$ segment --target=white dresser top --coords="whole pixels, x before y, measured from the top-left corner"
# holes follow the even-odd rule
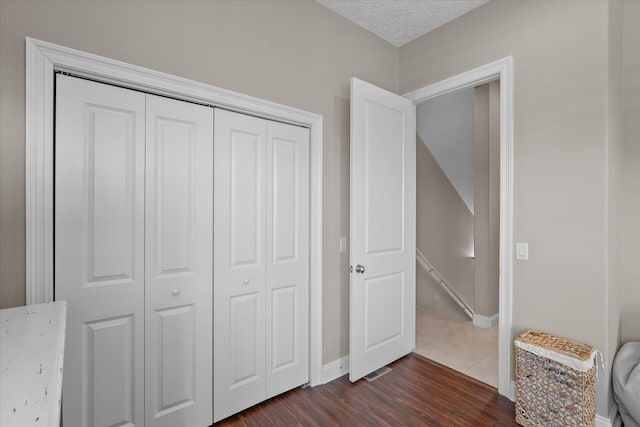
[[[5,427],[38,426],[59,426],[64,348],[67,306],[65,300],[51,303],[26,306],[0,310],[0,426]]]

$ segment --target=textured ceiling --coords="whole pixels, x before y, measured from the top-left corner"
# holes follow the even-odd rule
[[[362,27],[368,30],[392,44],[399,47],[458,17],[479,6],[488,2],[490,0],[316,0],[316,1]]]

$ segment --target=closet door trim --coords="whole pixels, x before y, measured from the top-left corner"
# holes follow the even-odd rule
[[[310,386],[322,384],[322,142],[322,115],[279,104],[176,76],[27,37],[26,42],[26,282],[27,305],[54,301],[53,260],[54,251],[53,238],[53,141],[55,72],[66,72],[77,76],[183,100],[216,106],[273,120],[304,126],[310,128],[310,230],[309,279],[310,287],[309,370]]]

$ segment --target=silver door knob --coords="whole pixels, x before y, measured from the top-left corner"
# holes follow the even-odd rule
[[[180,294],[181,290],[179,289],[173,289],[172,293],[174,296],[178,296]]]
[[[364,266],[359,264],[360,265],[357,265],[355,269],[356,273],[363,273],[365,272],[365,268]]]
[[[248,279],[244,279],[243,281],[243,285],[244,284],[246,285],[250,283],[250,279],[246,278]]]

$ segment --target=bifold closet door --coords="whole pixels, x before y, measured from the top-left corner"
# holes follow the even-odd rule
[[[63,425],[68,426],[209,426],[212,420],[212,294],[213,112],[210,108],[72,77],[58,75],[56,91],[55,244],[55,299],[69,301],[63,391]]]
[[[215,109],[214,268],[214,420],[218,421],[275,395],[308,382],[308,216],[309,135],[307,129],[272,122],[232,112]]]
[[[265,399],[265,285],[266,277],[265,254],[265,186],[264,171],[266,156],[266,128],[264,120],[215,108],[214,166],[215,170],[214,193],[214,421],[218,421],[257,403]]]
[[[146,426],[209,426],[213,417],[212,363],[213,207],[213,108],[151,95],[146,96],[146,252],[146,325]]]
[[[269,398],[309,381],[309,238],[309,130],[302,127],[267,121],[266,208],[266,338],[267,345],[266,360],[266,397]]]
[[[144,177],[145,155],[145,94],[58,74],[56,81],[55,173],[55,299],[68,301],[68,311],[63,388],[63,424],[70,427],[83,426],[144,425]]]

